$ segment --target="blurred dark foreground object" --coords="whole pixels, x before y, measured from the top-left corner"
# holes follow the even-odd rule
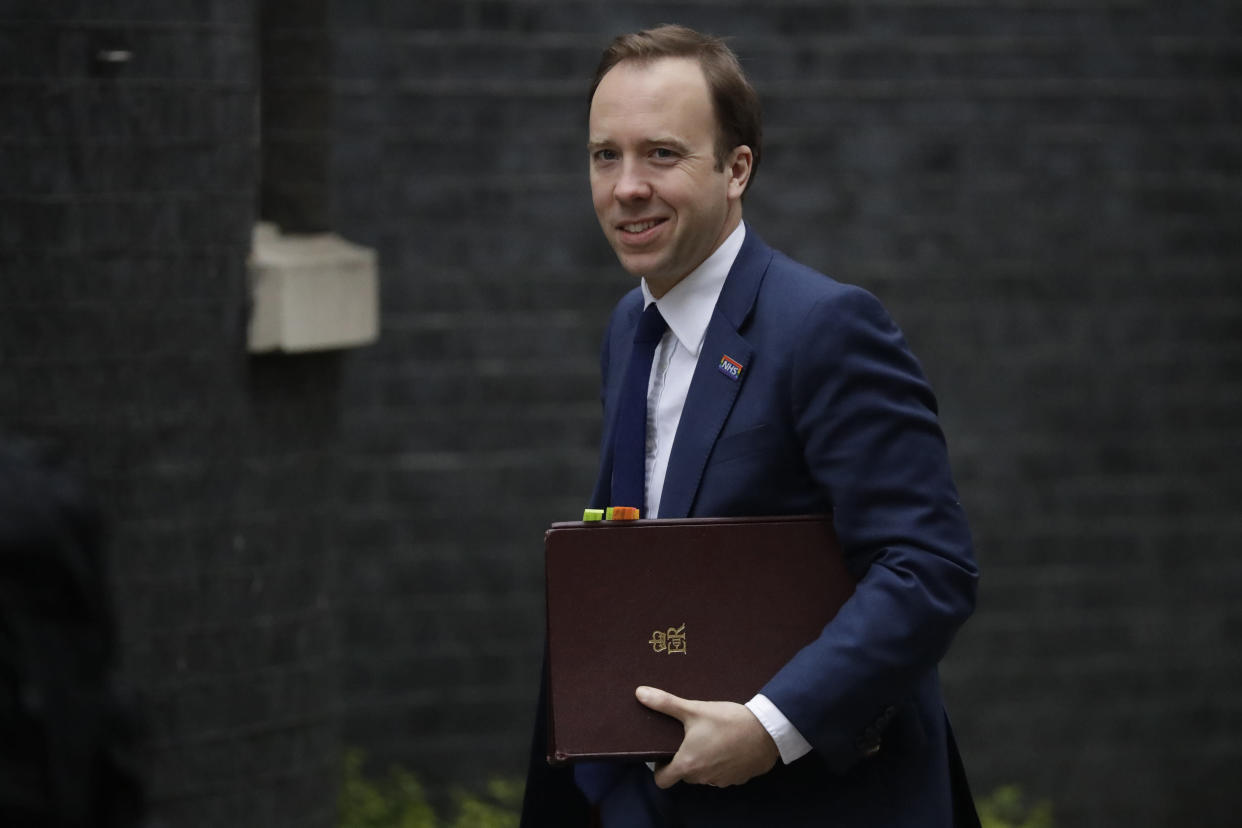
[[[78,480],[46,450],[29,443],[0,437],[0,825],[25,827],[100,826],[129,828],[141,824],[142,792],[135,757],[137,720],[113,683],[114,631],[102,558],[103,528],[99,513]]]

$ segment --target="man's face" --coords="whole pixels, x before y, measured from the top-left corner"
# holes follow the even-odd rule
[[[594,205],[602,230],[627,272],[645,278],[654,296],[660,297],[703,262],[736,227],[741,217],[741,196],[750,172],[750,148],[735,148],[719,170],[715,155],[716,121],[706,81],[697,61],[687,58],[663,58],[648,62],[623,61],[604,74],[592,100],[589,119],[590,178]]]

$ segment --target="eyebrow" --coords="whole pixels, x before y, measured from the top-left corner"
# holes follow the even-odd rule
[[[684,153],[689,153],[689,145],[677,138],[670,136],[652,139],[645,142],[649,146],[668,146]]]
[[[666,146],[674,148],[683,153],[689,152],[689,146],[681,140],[670,136],[645,139],[641,142],[644,147],[661,146]],[[602,139],[597,139],[593,140],[589,140],[587,146],[588,151],[594,151],[603,148],[615,146],[615,142],[610,140]]]

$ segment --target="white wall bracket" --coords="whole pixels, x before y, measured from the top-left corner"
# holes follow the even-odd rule
[[[334,234],[282,235],[275,225],[262,222],[256,226],[248,267],[253,301],[247,348],[252,353],[276,351],[301,352],[359,347],[378,340],[379,289],[376,251],[351,243]]]

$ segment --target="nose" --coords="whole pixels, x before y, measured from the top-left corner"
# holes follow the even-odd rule
[[[648,199],[651,195],[651,188],[650,183],[640,164],[628,159],[624,163],[614,189],[614,194],[617,199],[624,202]]]

